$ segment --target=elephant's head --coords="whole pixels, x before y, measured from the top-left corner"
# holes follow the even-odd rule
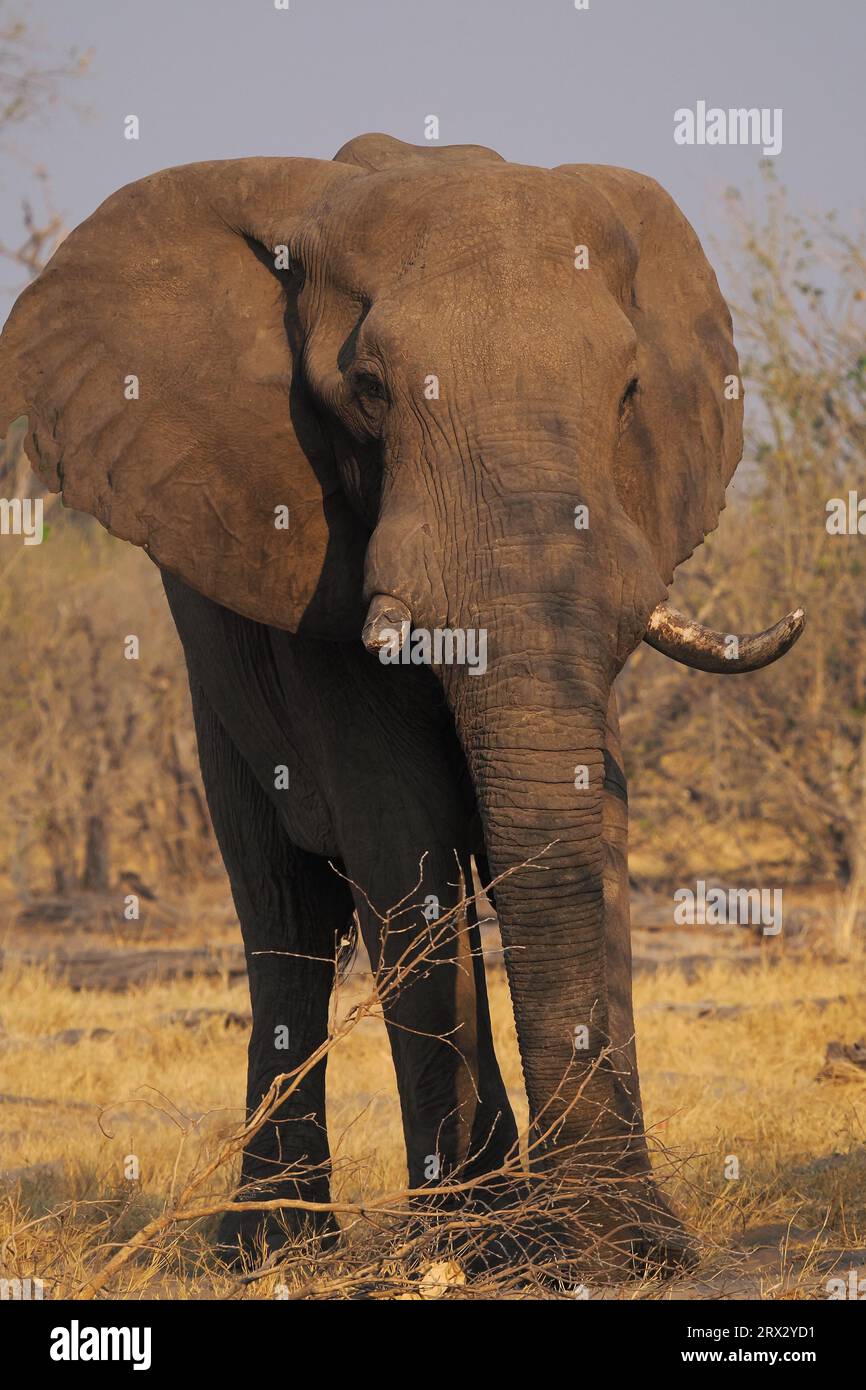
[[[230,161],[171,169],[120,190],[70,236],[18,303],[3,336],[0,384],[4,420],[28,413],[27,454],[43,482],[214,600],[274,627],[381,646],[390,626],[486,632],[487,671],[449,665],[440,672],[475,784],[492,872],[535,861],[500,884],[498,907],[515,949],[511,967],[530,1092],[550,1093],[576,1024],[592,1025],[591,1058],[605,1037],[601,817],[605,720],[612,682],[630,652],[647,636],[673,656],[723,670],[747,670],[779,654],[799,632],[799,616],[732,654],[719,636],[687,623],[663,603],[675,568],[717,523],[726,486],[740,457],[742,404],[729,314],[695,234],[669,197],[651,179],[615,168],[569,165],[550,171],[508,164],[482,148],[421,150],[376,135],[351,142],[333,162],[285,158]],[[522,966],[521,948],[544,939],[542,971],[572,973],[579,982],[533,1039],[529,1022],[539,966]]]

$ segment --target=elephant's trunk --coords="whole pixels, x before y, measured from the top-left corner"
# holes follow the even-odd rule
[[[516,452],[509,429],[474,433],[475,452],[484,459],[483,485],[454,503],[454,514],[472,518],[472,532],[464,535],[449,518],[422,512],[422,503],[406,495],[408,473],[395,479],[388,491],[367,558],[366,587],[369,605],[363,640],[372,651],[398,650],[427,624],[485,635],[486,668],[443,664],[439,672],[475,789],[505,951],[526,1084],[536,1134],[546,1133],[545,1150],[571,1157],[568,1146],[579,1144],[588,1161],[620,1161],[628,1140],[615,1105],[616,1077],[605,1055],[609,1040],[605,944],[603,804],[607,715],[612,683],[626,656],[641,641],[650,613],[665,591],[640,533],[606,489],[577,484],[576,477],[590,478],[564,425],[555,437],[541,429]],[[587,499],[591,525],[578,529],[576,503]],[[444,539],[440,555],[423,547],[425,536],[438,534]],[[499,500],[494,518],[483,505],[488,493]],[[425,524],[405,525],[417,512]]]
[[[441,673],[476,790],[504,948],[530,1108],[537,1135],[547,1134],[539,1149],[554,1156],[573,1157],[572,1145],[580,1144],[579,1161],[600,1164],[622,1158],[623,1126],[614,1111],[612,1077],[602,1058],[609,1041],[604,922],[602,812],[606,715],[612,682],[609,662],[594,655],[597,627],[586,603],[575,599],[561,606],[553,622],[543,602],[496,603],[486,613],[493,656],[482,678],[454,667]],[[364,639],[371,651],[403,644],[409,628],[408,608],[390,595],[379,593],[370,604]]]
[[[497,633],[511,631],[507,654],[493,658],[484,681],[464,677],[446,683],[478,799],[505,954],[530,1108],[537,1135],[548,1134],[542,1147],[546,1153],[600,1163],[610,1156],[610,1138],[617,1128],[610,1073],[601,1060],[609,1041],[604,921],[602,811],[606,712],[611,684],[606,670],[581,658],[577,633],[573,650],[562,652],[538,643],[540,616],[528,607],[515,628],[514,614],[494,613],[491,626]],[[569,1146],[580,1143],[582,1153],[573,1153]]]

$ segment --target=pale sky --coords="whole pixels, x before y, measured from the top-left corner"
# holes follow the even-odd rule
[[[469,142],[491,145],[512,160],[530,163],[599,162],[623,165],[651,174],[668,188],[705,240],[718,228],[722,192],[729,186],[754,187],[761,151],[752,146],[684,146],[674,143],[674,111],[704,101],[708,106],[783,109],[783,143],[775,165],[797,210],[838,210],[844,224],[861,225],[863,200],[863,103],[866,7],[857,0],[589,0],[589,10],[577,12],[573,0],[290,0],[289,11],[277,11],[272,0],[0,0],[0,17],[25,16],[54,52],[73,46],[94,51],[89,73],[69,89],[85,115],[58,104],[38,123],[9,131],[0,152],[0,234],[8,242],[20,241],[20,199],[34,188],[31,164],[42,164],[50,175],[54,202],[72,227],[120,185],[162,167],[197,160],[260,154],[330,157],[351,136],[376,129],[421,144],[426,115],[439,116],[442,143]],[[140,118],[141,139],[124,139],[123,121],[131,113]],[[0,287],[15,284],[15,269],[1,267]]]

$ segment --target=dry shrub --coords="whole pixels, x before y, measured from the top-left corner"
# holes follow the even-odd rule
[[[195,880],[218,863],[198,771],[182,653],[167,610],[157,570],[140,551],[109,539],[95,523],[55,507],[47,513],[44,543],[26,547],[19,537],[7,537],[0,548],[0,639],[4,652],[0,692],[0,717],[5,733],[0,752],[4,792],[0,807],[0,827],[8,855],[0,865],[22,901],[44,894],[67,895],[80,890],[107,892],[126,886],[156,893],[180,879]],[[139,659],[126,659],[130,636],[139,639]]]
[[[824,879],[841,891],[841,940],[849,944],[866,888],[866,665],[863,536],[827,534],[827,503],[862,484],[866,443],[866,357],[864,353],[866,241],[846,238],[831,216],[811,223],[793,216],[768,164],[764,204],[757,215],[732,193],[726,251],[728,287],[746,394],[747,446],[717,531],[678,572],[671,601],[723,631],[756,631],[799,604],[807,611],[806,634],[784,660],[762,672],[724,681],[678,667],[646,648],[633,656],[622,682],[624,738],[632,781],[632,846],[642,879],[679,882],[717,870],[759,882]]]

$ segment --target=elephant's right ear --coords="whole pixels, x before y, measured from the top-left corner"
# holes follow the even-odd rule
[[[613,465],[618,494],[627,514],[643,531],[654,554],[657,571],[668,584],[675,570],[716,526],[725,500],[725,490],[742,455],[743,399],[730,313],[695,233],[671,197],[654,180],[632,171],[604,166],[563,165],[556,171],[576,177],[606,199],[636,251],[632,285],[619,284],[624,294],[623,310],[633,325],[637,342],[637,373],[630,398],[629,425],[623,432]]]
[[[25,450],[40,480],[69,506],[91,513],[113,534],[145,548],[154,560],[205,595],[257,621],[327,636],[355,636],[359,631],[363,558],[367,537],[339,491],[333,461],[293,375],[290,296],[274,256],[311,207],[335,187],[363,173],[345,165],[297,158],[251,158],[186,166],[164,171],[119,190],[65,240],[41,275],[18,299],[0,340],[0,430],[22,413],[28,416]]]

